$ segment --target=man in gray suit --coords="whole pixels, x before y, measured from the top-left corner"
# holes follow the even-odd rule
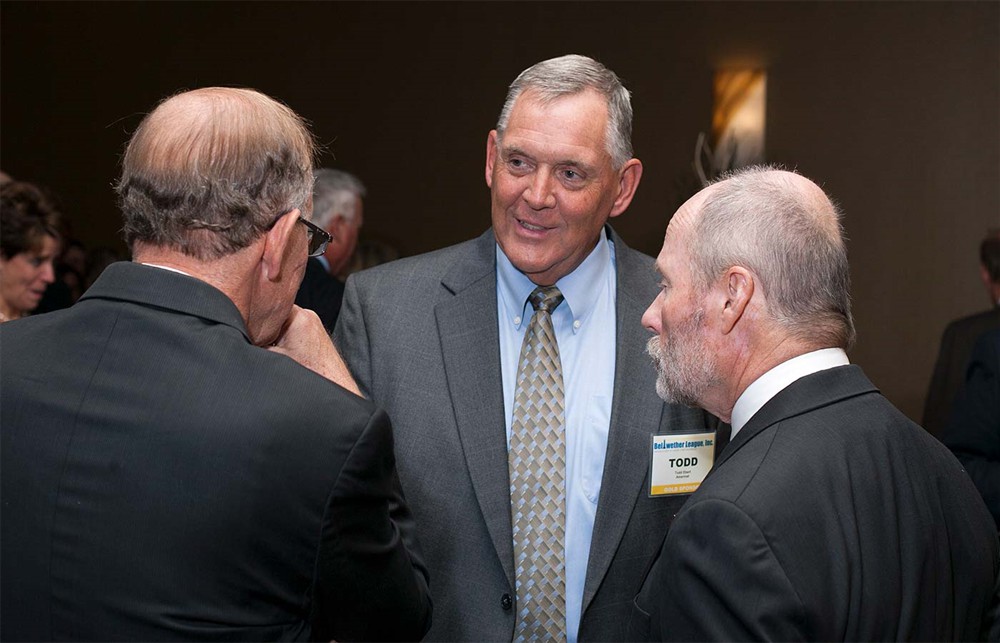
[[[485,178],[492,194],[492,229],[476,239],[426,255],[402,260],[354,275],[348,281],[335,339],[363,391],[386,408],[394,422],[399,473],[430,572],[435,611],[430,640],[508,640],[536,635],[569,640],[621,639],[639,581],[685,495],[650,489],[649,470],[653,434],[704,432],[709,420],[702,412],[662,403],[651,390],[655,374],[644,353],[645,334],[638,320],[654,289],[652,259],[629,248],[606,223],[627,210],[641,178],[642,164],[632,156],[630,95],[613,72],[587,57],[571,55],[541,62],[523,72],[511,86],[496,129],[488,135]],[[515,443],[520,444],[521,396],[526,375],[518,360],[535,318],[550,317],[561,367],[556,377],[564,384],[555,435],[562,461],[534,470],[566,481],[536,487],[562,496],[552,507],[554,537],[539,536],[547,552],[526,550],[521,507],[538,501],[543,492],[525,494]],[[532,293],[554,285],[561,300],[547,313],[533,312]],[[543,618],[535,608],[539,601],[559,604]],[[540,592],[530,573],[552,573]],[[550,554],[549,563],[527,569]],[[512,492],[517,498],[512,521]]]
[[[1000,561],[994,523],[961,465],[939,442],[895,409],[845,355],[855,335],[850,309],[847,256],[837,211],[819,186],[795,173],[753,167],[706,188],[681,207],[671,220],[657,264],[662,288],[642,320],[656,334],[649,346],[660,371],[656,390],[666,399],[699,406],[732,423],[732,439],[712,471],[677,516],[636,602],[634,639],[693,641],[779,640],[784,641],[979,640],[988,635]]]

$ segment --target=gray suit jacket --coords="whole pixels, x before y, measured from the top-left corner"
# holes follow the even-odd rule
[[[817,372],[792,383],[761,408],[731,442],[703,484],[679,513],[636,602],[634,639],[697,641],[777,640],[782,641],[976,640],[988,635],[987,625],[996,617],[996,584],[1000,558],[993,522],[960,464],[940,443],[894,408],[855,365]]]
[[[435,609],[429,640],[511,640],[515,622],[514,579],[507,456],[498,333],[494,236],[490,230],[477,239],[422,256],[398,261],[350,277],[334,338],[363,391],[388,411],[395,429],[398,471],[429,568]],[[622,639],[633,598],[672,518],[687,497],[651,498],[647,496],[650,434],[702,430],[714,419],[697,410],[665,405],[655,394],[655,371],[644,349],[649,336],[639,323],[643,312],[657,293],[652,259],[629,248],[612,232],[617,264],[617,358],[612,413],[605,466],[586,577],[579,639],[584,640]]]

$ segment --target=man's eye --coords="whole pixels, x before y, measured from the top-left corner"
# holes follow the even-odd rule
[[[582,177],[576,170],[566,169],[568,170],[563,170],[563,175],[565,179],[572,180],[576,180]]]

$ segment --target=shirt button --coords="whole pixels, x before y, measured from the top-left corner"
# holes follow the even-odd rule
[[[573,326],[575,329],[579,329],[581,325],[581,323],[579,320],[575,320],[577,321],[574,321]]]
[[[500,603],[503,610],[508,611],[511,609],[513,601],[510,595],[506,593],[502,595]]]
[[[521,318],[522,317],[518,316],[514,318],[514,321],[515,325],[520,324],[521,322]]]

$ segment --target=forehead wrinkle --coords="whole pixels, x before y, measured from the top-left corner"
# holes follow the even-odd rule
[[[608,106],[600,93],[588,88],[582,91],[553,97],[536,96],[529,88],[516,101],[505,131],[499,134],[501,141],[516,130],[536,133],[547,139],[552,139],[552,132],[544,131],[551,129],[559,135],[568,134],[577,135],[596,117],[592,114],[584,114],[592,106],[578,105],[576,109],[568,108],[557,117],[550,112],[561,108],[563,104],[591,95],[598,100],[597,106],[604,125],[595,137],[587,136],[590,141],[579,143],[568,143],[560,141],[539,143],[545,145],[570,146],[591,149],[591,144],[595,144],[597,150],[610,158],[607,129],[609,122]],[[540,121],[544,122],[545,126],[542,130]],[[521,138],[531,138],[522,133]]]

